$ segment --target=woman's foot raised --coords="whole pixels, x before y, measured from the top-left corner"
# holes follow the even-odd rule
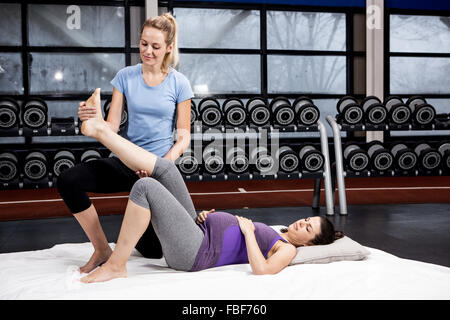
[[[91,96],[86,102],[86,107],[92,107],[96,108],[96,116],[87,120],[83,121],[81,128],[83,135],[95,138],[97,137],[101,129],[108,127],[102,115],[101,106],[100,93],[101,89],[97,88]]]
[[[104,263],[108,260],[112,253],[112,250],[111,250],[108,245],[108,248],[104,250],[100,251],[95,251],[87,263],[83,266],[78,269],[80,269],[80,273],[89,273],[100,265]]]
[[[109,262],[107,262],[90,274],[80,279],[81,282],[86,283],[103,282],[111,280],[117,278],[122,278],[127,277],[127,271],[125,266],[120,267],[113,264]]]

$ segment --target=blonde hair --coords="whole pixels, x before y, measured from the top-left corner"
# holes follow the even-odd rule
[[[173,50],[164,57],[163,62],[161,66],[161,71],[167,74],[171,65],[173,68],[178,64],[179,58],[177,39],[177,24],[175,18],[169,13],[165,13],[163,14],[146,20],[142,26],[141,31],[141,37],[145,27],[152,27],[161,31],[166,34],[165,41],[167,46],[173,44]]]

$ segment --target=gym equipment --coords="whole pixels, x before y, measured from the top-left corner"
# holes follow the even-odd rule
[[[295,151],[289,146],[281,146],[276,152],[275,157],[279,162],[279,167],[281,171],[288,173],[290,173],[298,169],[299,167],[300,162],[299,157]]]
[[[190,121],[191,127],[197,119],[198,117],[198,113],[195,102],[192,99],[191,102],[191,117]]]
[[[18,125],[19,121],[19,104],[13,99],[5,97],[0,97],[0,129],[10,129]]]
[[[313,102],[312,100],[307,97],[301,96],[296,99],[293,104],[295,113],[295,118],[298,124],[303,125],[309,126],[317,123],[320,116],[320,112],[317,106]]]
[[[28,100],[23,104],[22,109],[22,120],[24,127],[27,127],[31,129],[38,129],[44,127],[48,122],[48,107],[45,101],[41,99],[37,98],[33,98]]]
[[[12,181],[19,176],[19,163],[17,155],[14,152],[10,151],[5,151],[0,153],[0,182],[5,183]]]
[[[450,142],[444,142],[439,145],[438,150],[441,154],[442,156],[442,160],[443,166],[445,170],[450,170]]]
[[[103,158],[102,157],[99,151],[98,151],[94,149],[89,149],[85,151],[84,151],[81,156],[80,158],[80,162],[87,162],[99,159]]]
[[[214,175],[218,174],[222,172],[224,168],[223,151],[217,146],[213,145],[209,145],[204,149],[203,154],[203,167],[206,172],[210,174]]]
[[[249,119],[251,123],[257,126],[263,126],[269,123],[271,119],[271,113],[266,101],[266,100],[260,97],[255,97],[248,101],[246,106],[249,115]]]
[[[122,115],[121,114],[121,119],[119,127],[122,128],[125,126],[128,120],[128,114],[127,105],[126,101],[124,101]],[[105,102],[103,108],[104,113],[104,117],[105,121],[107,119],[110,107],[111,100],[109,97]]]
[[[440,166],[442,159],[441,153],[437,149],[433,148],[427,143],[420,143],[415,146],[414,150],[418,157],[418,161],[419,167],[425,170],[435,170]]]
[[[411,121],[412,111],[407,104],[405,104],[401,98],[396,96],[390,96],[383,102],[388,112],[388,119],[393,123],[398,125],[405,124]]]
[[[197,173],[199,170],[200,166],[198,161],[194,155],[193,151],[191,149],[187,149],[179,158],[176,159],[175,163],[177,166],[180,172],[185,175],[191,175]]]
[[[340,119],[345,123],[351,125],[355,125],[361,123],[363,119],[364,115],[364,111],[355,98],[350,96],[344,96],[338,101],[337,105],[337,109]]]
[[[37,151],[31,151],[25,156],[23,170],[25,177],[31,180],[36,181],[41,179],[47,176],[49,172],[49,163],[47,155],[42,151],[35,150]]]
[[[199,118],[205,126],[213,127],[219,124],[222,120],[222,113],[219,102],[213,98],[205,98],[200,101],[198,108],[199,114]]]
[[[255,165],[251,166],[259,173],[264,175],[267,174],[274,174],[273,169],[275,163],[273,158],[268,151],[268,149],[264,146],[259,146],[255,148],[253,148],[250,152],[250,163]]]
[[[244,149],[240,147],[234,147],[230,149],[229,149],[226,154],[226,164],[230,171],[236,174],[242,174],[248,170],[249,166],[249,160],[247,155],[246,154]]]
[[[395,143],[391,148],[391,152],[394,157],[394,163],[397,168],[404,171],[409,171],[415,169],[417,162],[418,158],[415,152],[402,143]]]
[[[385,106],[381,102],[379,98],[375,96],[368,96],[361,102],[362,109],[364,110],[366,122],[373,124],[381,124],[386,120],[387,116],[387,110]]]
[[[363,171],[369,167],[369,156],[365,150],[361,148],[358,144],[352,143],[348,143],[345,147],[343,153],[344,160],[347,167],[351,170],[357,172]]]
[[[380,141],[373,141],[368,144],[367,152],[370,158],[371,167],[377,170],[382,171],[388,170],[392,167],[394,162],[394,158],[390,151],[384,147]]]
[[[75,160],[75,156],[72,151],[68,150],[59,150],[55,155],[53,159],[53,173],[57,176],[58,176],[64,171],[75,166],[76,162]]]
[[[431,105],[426,102],[426,99],[420,96],[412,96],[407,100],[406,104],[409,106],[413,113],[412,117],[415,123],[422,125],[426,125],[431,123],[435,120],[436,114],[435,108]]]
[[[293,123],[295,118],[295,114],[293,109],[288,99],[284,97],[275,97],[271,102],[269,107],[272,111],[274,124],[277,124],[281,126],[287,126]]]
[[[317,150],[315,146],[311,145],[306,145],[301,148],[299,152],[300,166],[302,169],[311,172],[316,172],[322,169],[324,164],[324,158],[322,154],[319,150]]]
[[[240,99],[235,98],[231,98],[224,101],[222,107],[224,114],[225,122],[230,125],[235,126],[240,126],[246,123],[247,118],[247,114],[244,105]]]

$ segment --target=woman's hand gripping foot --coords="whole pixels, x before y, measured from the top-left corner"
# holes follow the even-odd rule
[[[86,102],[86,107],[95,108],[96,110],[96,115],[88,120],[83,121],[81,128],[83,135],[95,138],[97,137],[101,129],[108,126],[102,116],[101,106],[100,93],[101,89],[97,88],[91,96]]]

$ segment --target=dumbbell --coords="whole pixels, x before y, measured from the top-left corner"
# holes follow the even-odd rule
[[[199,163],[192,150],[188,148],[181,156],[175,160],[175,164],[176,164],[180,172],[185,175],[192,175],[198,172],[200,167]]]
[[[88,149],[83,152],[80,158],[80,162],[87,162],[97,160],[102,158],[100,152],[94,149]]]
[[[300,162],[299,157],[295,151],[289,146],[281,146],[276,152],[275,157],[279,162],[279,166],[282,172],[290,173],[298,169],[299,167]]]
[[[343,153],[343,156],[346,164],[349,169],[353,171],[359,172],[364,170],[369,167],[369,157],[366,150],[362,149],[358,144],[350,143],[345,146]]]
[[[416,154],[413,150],[402,143],[395,143],[391,148],[391,152],[394,157],[394,162],[396,167],[401,170],[406,171],[412,170],[416,167],[418,158]]]
[[[354,125],[360,123],[362,120],[364,115],[364,111],[355,98],[350,96],[344,96],[338,101],[337,106],[337,111],[339,115],[343,122],[350,125]]]
[[[296,99],[293,104],[295,113],[295,118],[298,124],[307,126],[315,124],[319,120],[320,114],[318,107],[314,104],[312,100],[307,97],[301,96]]]
[[[38,129],[44,127],[48,122],[48,107],[45,101],[41,99],[37,98],[33,98],[26,101],[23,105],[22,110],[22,115],[21,113],[23,125],[29,128],[34,129]]]
[[[412,110],[410,108],[407,104],[405,104],[401,98],[396,96],[390,96],[383,102],[388,112],[388,117],[391,122],[398,125],[407,123],[411,121]]]
[[[14,152],[10,151],[5,151],[0,153],[0,182],[5,183],[9,182],[13,180],[18,177],[19,173],[19,163],[17,155]]]
[[[371,166],[375,169],[381,171],[389,170],[393,166],[394,158],[390,151],[384,147],[382,143],[378,141],[373,141],[368,144],[367,152],[370,158]]]
[[[283,126],[287,126],[293,123],[295,118],[295,113],[288,99],[284,97],[275,97],[271,102],[269,107],[273,115],[274,123]]]
[[[443,164],[445,170],[450,170],[450,142],[442,142],[438,148],[439,153],[440,152],[442,156],[442,160]]]
[[[251,166],[257,171],[262,174],[266,174],[273,173],[275,163],[273,158],[268,151],[268,149],[264,146],[257,146],[259,147],[253,148],[250,152],[250,163],[254,165]]]
[[[55,176],[59,176],[62,172],[70,168],[74,167],[76,163],[75,156],[72,151],[68,150],[59,150],[55,155],[53,159],[53,172]]]
[[[49,165],[48,156],[42,151],[37,150],[28,152],[24,159],[24,163],[23,172],[26,178],[36,181],[41,179],[48,175],[49,171]]]
[[[225,100],[222,106],[225,121],[230,125],[235,126],[239,126],[245,124],[247,118],[247,114],[244,105],[240,99],[234,98],[229,99]]]
[[[200,101],[198,108],[199,113],[199,117],[203,124],[207,126],[213,127],[219,124],[222,120],[222,113],[219,102],[213,98],[205,98]]]
[[[361,105],[365,115],[366,122],[373,124],[381,124],[386,120],[387,116],[387,110],[385,106],[381,102],[379,98],[375,96],[368,96],[362,100]]]
[[[17,125],[19,121],[19,112],[20,110],[19,105],[16,100],[10,98],[4,97],[0,97],[0,129],[9,129]]]
[[[198,114],[195,102],[192,99],[191,102],[191,117],[190,121],[191,127],[197,119],[198,115]]]
[[[223,152],[222,148],[219,147],[214,145],[208,145],[203,152],[203,167],[206,172],[213,175],[218,174],[223,171],[224,167]]]
[[[426,125],[431,123],[434,121],[436,114],[435,108],[431,105],[426,102],[425,98],[418,96],[412,96],[407,100],[406,104],[410,107],[413,112],[412,118],[417,124],[422,125]]]
[[[270,122],[271,117],[271,113],[266,101],[266,100],[260,97],[255,97],[247,101],[246,105],[248,114],[249,114],[249,119],[251,123],[257,126],[263,126]]]
[[[127,104],[125,100],[124,102],[123,109],[122,113],[119,127],[121,128],[126,125],[126,124],[128,120],[128,115]],[[111,99],[107,99],[104,104],[103,108],[104,114],[104,119],[106,120],[108,116],[111,102]]]
[[[418,157],[418,163],[421,168],[427,170],[432,170],[436,169],[440,166],[442,159],[442,157],[440,153],[437,149],[431,147],[429,144],[425,143],[420,143],[415,146],[414,150],[416,154]]]
[[[322,154],[319,150],[317,150],[315,146],[311,145],[307,145],[302,147],[299,151],[300,167],[304,170],[311,172],[316,172],[322,169],[324,164],[324,158]]]
[[[248,170],[249,166],[249,161],[248,157],[245,152],[245,151],[242,147],[236,146],[237,147],[230,148],[226,153],[226,164],[230,171],[236,174],[241,174]]]

